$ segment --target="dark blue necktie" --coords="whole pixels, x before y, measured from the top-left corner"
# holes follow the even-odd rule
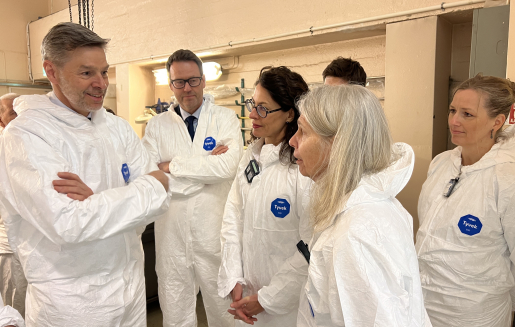
[[[187,125],[188,133],[189,133],[192,140],[193,142],[195,132],[194,123],[196,119],[196,117],[192,116],[190,116],[186,118],[185,121]]]

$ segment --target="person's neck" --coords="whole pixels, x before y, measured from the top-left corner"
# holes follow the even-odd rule
[[[462,151],[461,155],[462,159],[462,165],[467,166],[472,165],[479,161],[485,154],[489,152],[492,147],[495,143],[493,140],[490,142],[486,142],[482,144],[473,145],[468,147],[462,147]]]
[[[276,135],[265,137],[264,142],[264,144],[272,144],[275,146],[279,145],[283,140],[285,136],[285,135],[284,131],[282,131]]]
[[[191,115],[195,115],[193,114],[202,107],[203,101],[197,108],[193,110],[185,108],[185,107],[181,106],[179,107]]]
[[[60,86],[57,86],[53,88],[53,89],[55,96],[65,105],[69,108],[81,115],[85,116],[86,118],[89,114],[90,113],[86,110],[82,110],[74,108],[66,97],[62,92],[59,87]]]

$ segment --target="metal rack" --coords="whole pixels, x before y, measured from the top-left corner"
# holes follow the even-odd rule
[[[244,146],[245,144],[245,133],[246,131],[250,131],[253,129],[245,127],[245,120],[250,119],[249,117],[245,116],[245,97],[242,91],[241,90],[245,88],[245,82],[243,77],[241,81],[240,87],[235,87],[236,91],[240,93],[241,97],[240,101],[236,100],[234,102],[218,103],[217,104],[217,105],[224,106],[237,106],[241,108],[241,110],[240,115],[237,115],[238,119],[242,120],[241,121],[241,127],[242,139]]]

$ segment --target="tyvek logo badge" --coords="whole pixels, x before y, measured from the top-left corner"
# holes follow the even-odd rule
[[[482,224],[479,218],[478,218],[470,214],[465,216],[461,217],[458,223],[458,226],[461,232],[465,234],[470,236],[478,234],[481,230],[482,228]]]
[[[271,204],[271,210],[275,217],[282,218],[286,217],[290,212],[290,205],[287,200],[280,198],[276,198]]]
[[[203,146],[204,150],[209,151],[213,150],[216,146],[216,141],[215,139],[211,137],[207,137],[204,141],[204,145]]]
[[[128,165],[125,162],[122,166],[122,167],[121,171],[125,182],[128,183],[130,178],[130,173]]]

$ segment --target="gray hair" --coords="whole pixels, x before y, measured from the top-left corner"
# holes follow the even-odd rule
[[[311,200],[311,218],[316,232],[321,231],[330,226],[336,216],[343,208],[350,195],[357,187],[362,177],[380,172],[390,166],[395,159],[392,155],[392,140],[385,114],[376,96],[364,87],[357,85],[342,85],[338,86],[325,86],[314,89],[299,100],[299,109],[302,115],[317,134],[323,138],[322,146],[326,152],[330,151],[327,168],[319,176],[312,189]]]
[[[3,101],[7,100],[14,101],[14,99],[15,99],[20,96],[21,95],[19,95],[15,93],[8,93],[1,96],[0,97],[0,114],[3,114],[5,110],[4,106],[2,104]]]
[[[41,47],[42,60],[48,60],[61,67],[65,64],[68,59],[68,53],[80,47],[99,47],[105,50],[106,46],[110,40],[99,37],[96,33],[83,26],[75,23],[65,22],[67,23],[60,23],[52,27],[43,40]]]

